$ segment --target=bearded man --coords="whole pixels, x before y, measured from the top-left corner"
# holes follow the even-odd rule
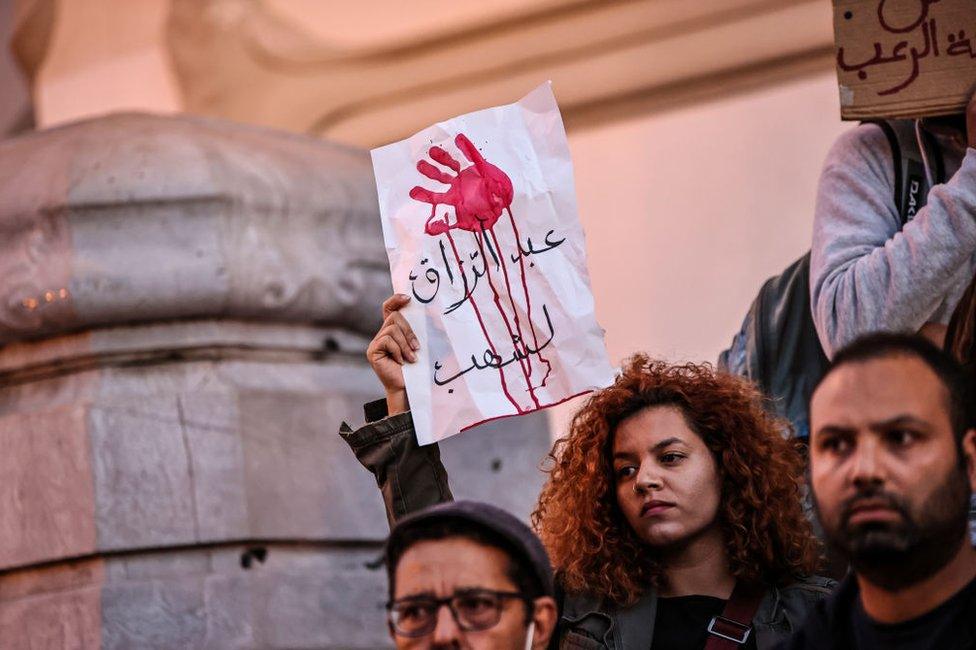
[[[876,334],[860,339],[838,352],[811,398],[810,476],[818,513],[830,545],[849,559],[852,571],[831,598],[819,604],[785,648],[919,649],[924,648],[976,648],[976,552],[967,539],[969,501],[975,483],[976,436],[973,393],[965,374],[949,356],[921,336]]]

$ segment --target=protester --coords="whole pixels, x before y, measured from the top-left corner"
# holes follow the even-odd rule
[[[637,354],[612,386],[596,393],[575,416],[569,435],[558,442],[551,453],[553,466],[532,520],[552,555],[563,611],[555,634],[560,648],[700,649],[720,641],[740,648],[769,648],[797,628],[811,606],[830,592],[833,582],[812,576],[819,552],[800,504],[802,460],[792,443],[779,435],[781,423],[763,409],[759,393],[747,382],[699,364],[672,366]],[[386,415],[355,432],[344,426],[341,432],[365,466],[376,475],[392,522],[415,508],[452,497],[436,446],[416,447],[402,374],[402,364],[414,361],[418,344],[400,310],[409,298],[396,295],[384,304],[385,322],[366,352],[387,393],[387,414],[373,412],[367,420]]]
[[[473,650],[519,650],[546,647],[554,630],[557,616],[552,570],[544,547],[529,527],[507,512],[488,504],[469,501],[457,501],[429,507],[402,519],[393,529],[387,542],[385,554],[390,598],[388,605],[390,633],[399,649],[469,648]]]
[[[921,120],[916,127],[917,145],[925,165],[923,172],[930,190],[926,196],[912,196],[912,186],[902,188],[902,197],[896,196],[895,186],[902,181],[892,164],[892,144],[879,124],[865,123],[841,135],[827,156],[820,179],[815,213],[810,275],[811,301],[814,323],[827,356],[862,334],[877,331],[920,332],[941,347],[949,320],[976,270],[976,94],[963,115]],[[898,202],[903,196],[908,199],[909,219],[904,225]],[[912,128],[910,123],[892,123],[897,128]],[[911,210],[913,202],[926,205],[915,212]],[[940,182],[940,167],[947,182]]]
[[[853,571],[830,599],[819,604],[799,633],[785,647],[795,649],[835,648],[870,649],[976,648],[976,552],[966,539],[968,505],[975,478],[976,441],[973,394],[966,375],[950,356],[920,336],[874,334],[839,351],[811,401],[811,479],[819,515],[830,543],[849,558]]]

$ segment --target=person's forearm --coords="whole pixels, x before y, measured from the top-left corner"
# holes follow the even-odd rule
[[[409,411],[409,405],[406,390],[395,390],[393,391],[388,391],[386,395],[387,411],[390,416],[400,414]]]
[[[813,316],[822,342],[829,357],[837,349],[862,334],[876,330],[917,332],[927,323],[950,291],[959,283],[958,273],[976,253],[976,151],[970,150],[960,169],[949,183],[935,187],[929,194],[927,206],[899,231],[896,216],[892,214],[892,198],[882,196],[878,188],[859,184],[860,174],[827,169],[822,180],[818,200],[811,265],[811,285]]]
[[[410,412],[406,411],[368,424],[354,431],[343,422],[339,433],[352,449],[360,463],[373,474],[382,495],[391,528],[403,516],[434,504],[453,500],[446,471],[441,461],[437,443],[420,447],[417,443]]]

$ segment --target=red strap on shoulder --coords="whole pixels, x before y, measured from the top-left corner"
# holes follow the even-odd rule
[[[738,581],[735,586],[731,595],[721,615],[713,617],[708,624],[709,635],[704,650],[739,650],[753,634],[752,623],[765,593],[765,588],[755,583],[745,583]]]

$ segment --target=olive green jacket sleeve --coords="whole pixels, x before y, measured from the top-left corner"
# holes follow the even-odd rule
[[[361,464],[373,474],[380,489],[391,528],[403,516],[435,504],[453,500],[446,471],[441,461],[438,444],[418,446],[410,411],[386,417],[385,400],[365,404],[367,425],[355,430],[343,421],[339,431],[340,436],[347,442]]]

